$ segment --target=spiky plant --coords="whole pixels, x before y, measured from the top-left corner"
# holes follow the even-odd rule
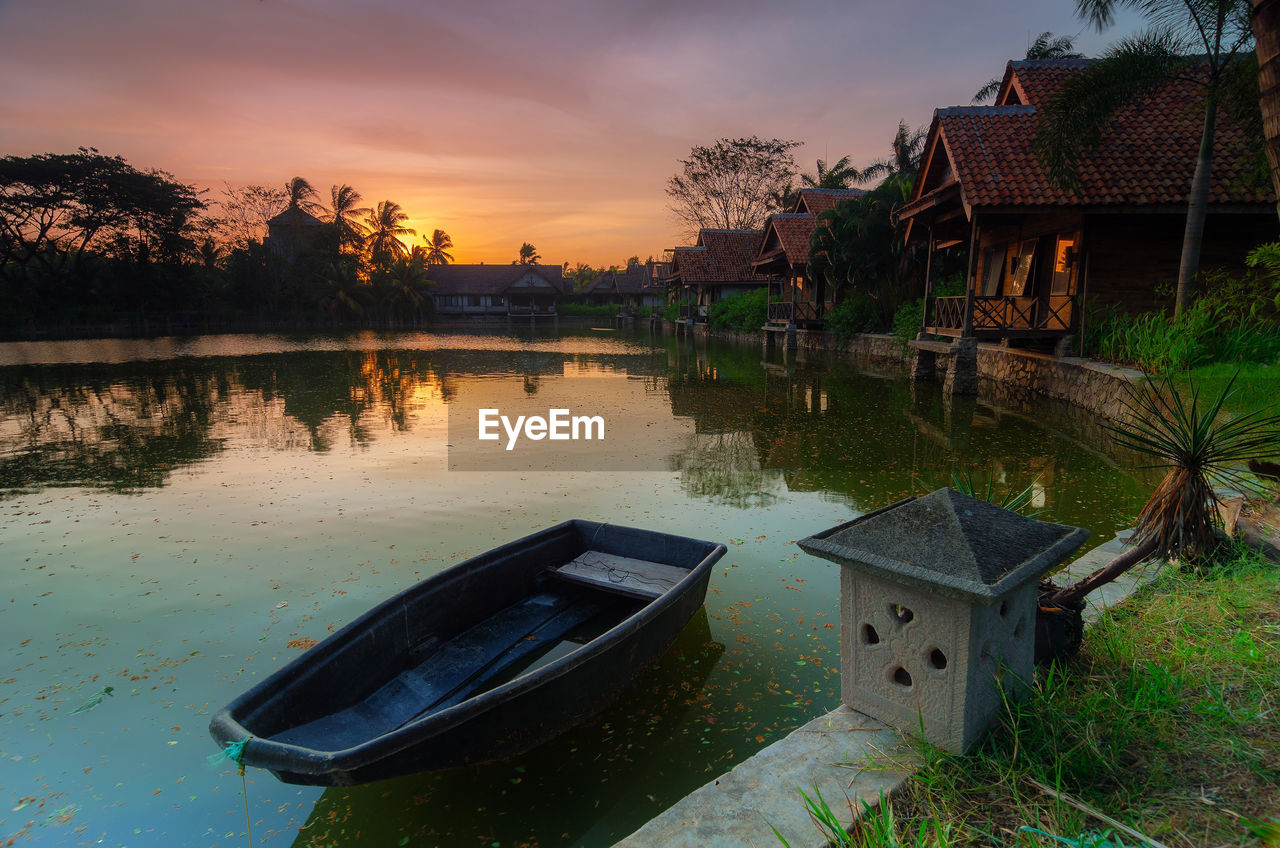
[[[1044,513],[1046,510],[1037,510],[1028,513],[1023,510],[1031,504],[1036,492],[1036,484],[1040,481],[1038,476],[1022,489],[1016,492],[1010,485],[1001,495],[997,490],[994,464],[987,478],[986,486],[982,487],[976,484],[970,470],[952,471],[952,488],[967,496],[982,500],[1008,510],[1023,513],[1029,517],[1034,518]]]
[[[1148,557],[1195,559],[1212,548],[1221,525],[1215,483],[1222,483],[1246,491],[1257,486],[1243,471],[1247,461],[1273,458],[1280,453],[1280,415],[1262,408],[1219,422],[1224,404],[1234,392],[1235,374],[1214,399],[1202,404],[1198,388],[1192,383],[1185,399],[1167,377],[1158,383],[1146,381],[1127,387],[1128,422],[1119,426],[1107,425],[1118,444],[1153,458],[1147,468],[1167,468],[1166,474],[1139,513],[1131,543],[1133,547],[1080,582],[1055,594],[1055,601],[1078,600]]]

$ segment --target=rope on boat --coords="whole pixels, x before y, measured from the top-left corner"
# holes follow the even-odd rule
[[[233,762],[238,768],[238,773],[242,780],[242,797],[244,802],[246,822],[246,832],[248,839],[249,848],[253,846],[251,827],[251,820],[247,795],[247,782],[243,760],[245,747],[252,737],[248,737],[237,742],[226,741],[224,748],[216,754],[207,757],[208,762],[215,767],[226,761]]]

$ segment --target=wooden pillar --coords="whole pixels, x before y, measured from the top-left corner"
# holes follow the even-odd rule
[[[979,232],[978,223],[978,212],[974,210],[971,225],[970,252],[968,264],[967,283],[964,308],[962,338],[973,338],[973,313],[976,282],[976,271],[979,246],[978,237]]]
[[[927,230],[928,241],[922,321],[922,330],[929,325],[929,318],[933,305],[932,262],[935,246],[932,225],[932,221]]]
[[[1078,355],[1083,357],[1087,355],[1085,345],[1085,338],[1089,259],[1088,247],[1089,243],[1087,227],[1088,216],[1082,216],[1080,231],[1080,242],[1078,255],[1080,263],[1077,308],[1073,314],[1076,325],[1077,345]]]

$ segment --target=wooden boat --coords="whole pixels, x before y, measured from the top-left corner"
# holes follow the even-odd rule
[[[209,730],[219,744],[244,741],[242,764],[267,768],[284,782],[329,785],[351,784],[507,757],[529,749],[598,712],[664,651],[704,601],[712,566],[727,550],[723,545],[672,535],[574,519],[466,560],[383,602],[230,703],[213,717]]]

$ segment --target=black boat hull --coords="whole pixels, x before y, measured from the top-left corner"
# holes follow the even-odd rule
[[[664,652],[704,601],[712,567],[725,551],[724,546],[676,536],[582,521],[569,521],[460,563],[379,605],[219,711],[210,723],[211,734],[220,744],[248,738],[243,763],[269,769],[284,782],[319,785],[346,785],[505,758],[529,750],[599,712]],[[415,663],[415,654],[429,650],[459,628],[457,621],[476,621],[544,586],[547,567],[567,562],[587,549],[688,568],[677,584],[649,602],[624,599],[629,613],[601,635],[566,656],[445,708],[414,718],[394,730],[333,749],[313,739],[299,743],[294,728],[324,713],[318,701],[346,688],[346,700],[355,703],[375,687]]]

